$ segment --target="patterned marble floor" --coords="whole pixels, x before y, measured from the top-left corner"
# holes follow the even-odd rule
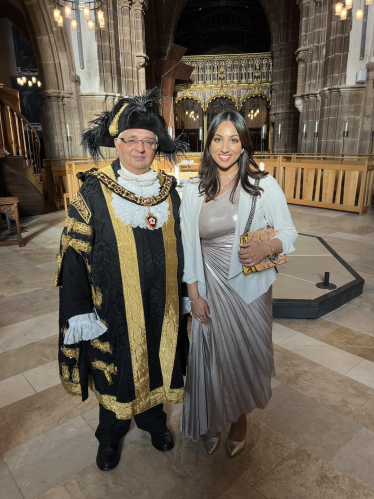
[[[277,320],[274,327],[276,369],[273,396],[266,411],[257,410],[248,416],[247,446],[244,452],[231,461],[226,454],[223,444],[214,456],[206,457],[202,444],[182,440],[179,433],[181,406],[168,406],[169,425],[176,439],[175,449],[165,455],[154,450],[147,435],[133,426],[124,440],[120,465],[114,472],[101,473],[95,465],[97,445],[94,434],[98,419],[98,405],[92,396],[85,403],[66,394],[59,382],[56,357],[57,321],[57,289],[52,286],[59,239],[65,216],[63,212],[50,213],[25,222],[26,248],[10,247],[0,249],[0,499],[101,499],[106,498],[179,499],[188,498],[201,499],[349,499],[374,498],[374,213],[359,215],[311,208],[290,206],[298,232],[321,236],[366,279],[364,294],[340,309],[319,320]]]

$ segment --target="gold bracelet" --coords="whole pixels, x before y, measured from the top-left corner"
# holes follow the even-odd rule
[[[194,304],[199,300],[200,296],[198,296],[198,298],[194,301],[190,300],[190,304]]]
[[[267,258],[271,258],[275,253],[275,252],[274,248],[270,242],[265,242],[263,243],[269,245],[271,250],[271,254],[268,256],[267,257]]]

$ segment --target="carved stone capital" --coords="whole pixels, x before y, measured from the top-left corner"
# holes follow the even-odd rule
[[[70,78],[72,82],[80,85],[81,82],[80,77],[79,75],[75,73],[71,73]]]
[[[299,6],[301,8],[303,4],[307,3],[311,3],[311,0],[296,0],[296,2]]]
[[[149,59],[147,55],[145,54],[136,54],[136,66],[138,70],[147,66],[148,60]]]
[[[273,46],[273,53],[274,57],[285,56],[293,54],[295,50],[295,46],[293,43],[289,42],[285,42]]]
[[[46,99],[49,101],[56,102],[60,100],[62,96],[62,92],[58,90],[45,90],[40,94],[41,98]]]
[[[132,6],[133,9],[136,10],[140,10],[144,12],[147,9],[148,5],[148,0],[135,0]]]
[[[367,63],[366,68],[368,70],[368,74],[370,72],[374,72],[374,61]]]
[[[308,58],[309,48],[304,49],[303,47],[302,49],[298,49],[296,52],[296,60],[297,62],[302,64],[306,64],[307,58]]]
[[[301,113],[303,109],[303,99],[299,97],[297,98],[295,98],[295,106],[298,110]]]
[[[126,8],[131,9],[132,3],[133,5],[133,0],[119,0],[119,2],[118,4],[120,8]]]

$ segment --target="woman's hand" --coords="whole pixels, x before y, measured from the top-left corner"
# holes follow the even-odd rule
[[[206,325],[210,325],[211,321],[210,320],[210,313],[208,305],[204,299],[200,297],[199,297],[195,303],[191,304],[192,315],[198,320]]]
[[[244,266],[248,267],[257,265],[265,258],[271,254],[271,250],[269,245],[264,243],[254,242],[250,242],[246,243],[240,244],[241,249],[238,253],[240,263]]]

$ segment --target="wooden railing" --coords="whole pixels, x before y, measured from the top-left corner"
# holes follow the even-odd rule
[[[373,193],[374,183],[374,156],[366,156],[362,155],[350,156],[295,154],[284,154],[279,155],[262,153],[254,155],[257,163],[263,162],[265,170],[276,179],[284,192],[288,203],[354,212],[361,214],[369,211]],[[50,169],[49,194],[54,203],[57,195],[56,184],[61,185],[61,178],[63,183],[63,187],[70,200],[79,189],[80,183],[76,177],[76,173],[87,171],[96,166],[101,169],[110,164],[116,158],[109,158],[96,164],[87,158],[70,160],[50,160],[45,170]],[[187,179],[198,174],[201,158],[201,153],[190,153],[185,157],[179,158],[179,179]],[[162,170],[169,174],[174,174],[174,167],[168,162],[157,158],[151,167],[157,171]]]
[[[0,96],[0,157],[20,157],[24,158],[25,166],[32,166],[34,169],[34,174],[38,176],[41,172],[40,151],[40,142],[36,131],[24,116],[11,104],[7,101],[4,97]]]

